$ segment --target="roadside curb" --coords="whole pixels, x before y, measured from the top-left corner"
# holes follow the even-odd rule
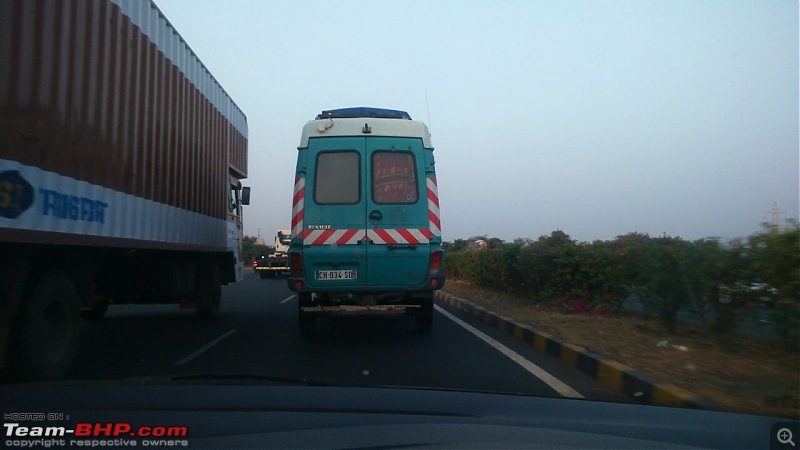
[[[572,344],[565,340],[516,321],[512,318],[499,314],[443,291],[435,291],[435,297],[447,305],[499,329],[530,345],[536,349],[552,356],[571,367],[575,368],[598,380],[605,385],[636,400],[647,404],[698,409],[722,411],[721,407],[713,403],[698,398],[694,395],[673,385],[656,381],[627,365],[605,358],[601,355],[591,352],[580,346]]]

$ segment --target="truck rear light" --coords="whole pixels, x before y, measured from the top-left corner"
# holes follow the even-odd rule
[[[304,273],[302,265],[302,258],[300,252],[290,252],[290,264],[293,277],[303,277]]]

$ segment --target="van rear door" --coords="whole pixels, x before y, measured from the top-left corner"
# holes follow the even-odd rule
[[[430,255],[430,237],[426,182],[422,142],[419,138],[371,137],[366,139],[367,179],[366,194],[367,261],[367,281],[370,286],[403,287],[421,285],[426,282]]]
[[[307,155],[306,181],[304,201],[303,260],[306,281],[312,291],[316,289],[321,291],[367,285],[367,258],[365,234],[367,201],[364,194],[364,186],[366,178],[364,156],[365,139],[361,137],[328,137],[310,140]]]

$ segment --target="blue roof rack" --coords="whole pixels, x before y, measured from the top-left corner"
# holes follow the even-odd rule
[[[410,116],[407,112],[403,111],[387,109],[367,107],[354,107],[331,110],[325,110],[316,116],[316,120],[332,118],[360,118],[364,117],[373,118],[384,118],[397,119],[412,120]]]

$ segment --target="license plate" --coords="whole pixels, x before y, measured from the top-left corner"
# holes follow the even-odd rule
[[[315,272],[315,280],[346,280],[355,279],[357,276],[357,270],[320,270]]]

